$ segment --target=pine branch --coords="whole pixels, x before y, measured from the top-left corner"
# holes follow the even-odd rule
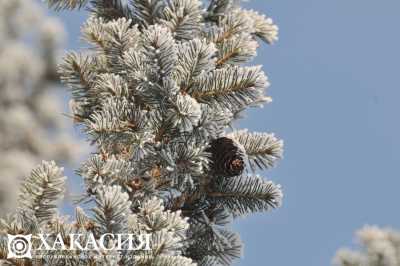
[[[208,196],[211,202],[221,204],[231,211],[234,216],[239,216],[254,212],[267,211],[273,208],[280,207],[283,195],[279,185],[275,185],[272,181],[265,181],[261,178],[257,176],[253,177],[239,176],[241,177],[220,180],[211,191],[208,192]]]
[[[146,150],[147,142],[151,142],[154,137],[154,135],[148,126],[147,112],[139,109],[132,109],[133,105],[128,102],[126,98],[106,98],[101,110],[94,111],[85,122],[87,126],[85,129],[86,133],[93,137],[91,138],[98,143],[102,143],[104,147],[114,147],[118,145],[125,146],[129,146],[132,152],[138,154],[144,154],[139,156],[140,158],[147,153]]]
[[[56,213],[57,211],[57,202],[62,199],[64,191],[66,177],[62,173],[63,169],[56,166],[55,162],[47,162],[43,161],[37,168],[32,171],[30,176],[25,181],[22,185],[19,197],[20,208],[24,208],[34,211],[34,215],[40,223],[50,222]]]
[[[206,146],[205,143],[197,142],[193,139],[184,137],[179,138],[161,147],[160,151],[156,155],[155,160],[158,160],[160,164],[164,166],[167,171],[166,172],[163,177],[164,178],[171,181],[171,186],[180,190],[191,188],[200,181],[199,180],[204,170],[208,169],[208,155],[205,151]]]
[[[220,265],[227,266],[232,265],[233,260],[241,257],[243,245],[238,234],[225,229],[206,226],[200,224],[193,226],[194,233],[192,237],[197,240],[187,251],[189,256],[192,257],[201,262],[199,265],[205,265],[209,266],[214,265]]]
[[[114,98],[117,100],[122,100],[130,97],[130,93],[128,87],[128,85],[124,78],[115,74],[105,73],[99,75],[94,85],[93,90],[89,92],[97,95],[101,95],[101,98],[107,99],[108,98]]]
[[[225,108],[221,108],[204,104],[201,104],[202,112],[202,116],[197,127],[194,130],[193,134],[198,136],[198,138],[203,139],[215,139],[223,135],[224,129],[228,127],[228,126],[232,120],[233,116],[229,109]]]
[[[82,208],[78,207],[77,207],[75,211],[76,223],[77,227],[82,228],[89,231],[89,230],[93,229],[94,225],[94,222],[87,216]]]
[[[219,232],[224,239],[224,241],[221,246],[222,246],[222,249],[217,249],[213,252],[215,252],[214,256],[218,258],[220,263],[223,265],[231,265],[234,259],[237,259],[241,257],[243,252],[242,251],[243,245],[238,234],[227,230],[221,229]]]
[[[98,141],[103,142],[110,138],[115,139],[115,135],[124,136],[137,126],[133,123],[128,120],[129,112],[129,106],[126,100],[122,99],[122,100],[110,98],[105,104],[102,110],[96,111],[90,116],[90,121],[86,121],[91,125],[86,131],[86,132],[94,137],[94,140]]]
[[[275,166],[277,161],[282,158],[283,154],[283,141],[275,137],[274,134],[264,133],[257,133],[259,132],[251,133],[247,132],[247,130],[242,130],[240,131],[236,131],[230,134],[236,140],[245,148],[251,169],[255,172],[258,167],[261,170],[270,168]]]
[[[191,259],[181,256],[160,255],[155,257],[143,256],[139,256],[135,257],[135,261],[137,264],[135,265],[146,266],[144,265],[165,266],[194,266],[198,265],[191,260]]]
[[[95,200],[94,219],[88,217],[77,208],[77,227],[83,230],[88,223],[96,233],[131,232],[135,234],[151,233],[152,251],[132,252],[133,259],[125,258],[119,261],[110,261],[104,257],[100,260],[102,264],[142,265],[231,265],[233,260],[241,255],[242,245],[237,235],[224,229],[233,217],[280,206],[283,195],[279,186],[258,177],[239,176],[244,168],[244,156],[248,153],[250,168],[271,168],[282,155],[282,142],[271,134],[234,132],[229,139],[225,130],[242,110],[269,100],[263,93],[269,82],[260,67],[240,67],[256,55],[256,36],[272,43],[276,38],[277,29],[270,20],[252,11],[241,10],[237,0],[212,0],[207,10],[201,10],[201,0],[91,0],[89,9],[95,13],[83,29],[84,38],[95,47],[91,56],[84,57],[74,54],[68,56],[61,67],[62,79],[72,88],[75,114],[79,114],[87,133],[99,151],[77,172],[84,178],[88,195]],[[217,174],[214,165],[223,165],[227,170]],[[220,149],[213,142],[223,138],[225,145]],[[218,161],[215,155],[219,152],[229,155]],[[166,209],[182,210],[189,220],[183,219],[181,211],[173,212]],[[209,146],[215,147],[211,153]]]
[[[256,50],[258,47],[258,43],[249,35],[245,34],[241,34],[226,40],[223,40],[218,46],[219,53],[218,54],[218,59],[216,65],[220,67],[227,64],[236,65],[242,64],[247,62],[251,59],[256,55]]]
[[[88,91],[91,86],[93,82],[93,77],[92,61],[90,57],[79,54],[73,53],[68,53],[64,58],[64,62],[60,65],[59,70],[62,82],[72,89],[72,95],[74,99],[79,101],[86,102],[86,99],[88,99]]]
[[[174,265],[170,263],[178,263],[175,265],[181,265],[179,263],[183,263],[182,265],[194,265],[192,260],[181,256],[183,247],[185,243],[184,240],[186,237],[186,231],[189,225],[186,218],[182,218],[180,211],[174,212],[165,209],[162,201],[154,197],[142,203],[139,209],[138,213],[130,216],[129,225],[131,232],[138,233],[151,233],[152,250],[150,252],[137,256],[137,262],[141,265]]]
[[[131,49],[138,49],[140,32],[137,28],[137,26],[131,26],[132,22],[131,19],[121,18],[108,22],[104,22],[103,18],[91,17],[85,24],[82,30],[83,38],[93,45],[99,54],[104,54],[107,61],[107,66],[113,68],[115,74],[119,74],[121,75],[126,74],[126,70],[123,65],[124,64],[123,57],[126,52]]]
[[[112,156],[105,158],[101,155],[94,155],[86,162],[81,167],[78,172],[84,179],[87,190],[88,196],[95,195],[97,191],[102,189],[103,185],[109,186],[118,185],[124,188],[124,190],[129,191],[128,185],[130,180],[134,174],[134,169],[132,163],[126,160]]]
[[[338,266],[362,266],[366,264],[364,264],[365,258],[361,253],[352,251],[347,249],[341,249],[339,250],[338,250],[333,261],[333,265]]]
[[[168,232],[172,232],[176,233],[179,237],[184,237],[186,231],[189,225],[186,218],[181,217],[181,211],[171,212],[170,210],[166,210],[163,204],[162,200],[153,197],[142,204],[139,211],[135,216],[141,224],[145,224],[148,231],[153,232],[164,230]]]
[[[128,19],[132,17],[131,11],[126,1],[124,0],[90,0],[91,6],[88,7],[89,11],[93,12],[96,16],[101,17],[105,19],[105,21],[109,21],[114,20],[120,18],[126,18]]]
[[[147,27],[154,24],[160,16],[161,10],[163,10],[165,7],[164,1],[154,0],[130,0],[131,4],[133,8],[133,16],[136,21],[143,27]]]
[[[261,15],[257,12],[252,10],[245,10],[244,13],[247,16],[252,20],[252,27],[254,30],[254,34],[261,39],[269,44],[272,44],[278,40],[278,26],[274,24],[272,19],[265,16],[266,15]]]
[[[129,200],[129,195],[121,190],[121,187],[115,185],[113,186],[105,186],[97,192],[95,200],[96,206],[93,210],[94,216],[96,221],[100,226],[99,230],[99,234],[112,233],[126,233],[128,217],[131,213],[130,208],[131,203]]]
[[[166,26],[170,29],[174,36],[178,40],[190,40],[200,35],[202,17],[201,14],[201,2],[198,0],[168,0],[166,6],[163,10],[162,14],[162,18],[160,21],[161,24]]]
[[[88,4],[89,0],[45,0],[49,6],[49,7],[55,9],[53,10],[59,11],[65,9],[71,9],[69,10],[76,9],[80,9]]]
[[[182,95],[183,94],[178,94],[175,106],[167,111],[167,115],[169,122],[173,127],[177,127],[180,132],[191,132],[193,128],[197,125],[201,117],[201,108],[195,99],[186,94]]]
[[[235,11],[236,12],[229,13],[218,21],[217,25],[211,27],[207,29],[205,33],[206,37],[215,43],[219,44],[226,40],[242,34],[249,34],[254,32],[253,26],[253,22],[248,16],[241,12]]]
[[[399,242],[400,244],[400,232],[391,228],[381,228],[374,226],[367,225],[356,232],[357,239],[360,244],[360,250],[351,250],[344,248],[339,249],[333,260],[333,266],[360,266],[369,265],[373,266],[388,265],[399,265],[399,256],[398,256],[400,249]]]
[[[18,208],[15,212],[9,213],[5,217],[0,219],[0,232],[4,234],[4,233],[13,234],[13,235],[18,234],[32,234],[40,232],[40,226],[38,220],[34,214],[34,210],[28,209]]]
[[[209,5],[207,9],[207,19],[211,20],[212,21],[218,21],[219,18],[230,12],[231,9],[234,8],[237,1],[233,0],[211,0]]]
[[[134,49],[137,48],[140,32],[137,28],[137,26],[131,26],[132,22],[130,19],[120,18],[112,21],[104,25],[107,38],[109,44],[105,52],[108,57],[114,57],[109,59],[112,63],[114,60],[117,65],[125,52],[132,48]]]
[[[198,264],[198,266],[218,266],[218,259],[216,257],[210,256],[205,256]]]
[[[135,97],[135,101],[137,105],[142,107],[147,105],[151,105],[155,103],[159,103],[160,95],[161,91],[159,89],[155,84],[158,80],[158,76],[153,74],[159,71],[153,67],[154,61],[152,62],[148,59],[144,53],[135,49],[130,49],[124,53],[122,60],[122,65],[125,70],[127,79],[130,85],[130,89],[132,93]],[[155,97],[158,101],[154,102]]]
[[[215,57],[216,51],[215,45],[211,43],[207,43],[206,40],[193,39],[187,42],[182,43],[178,48],[178,57],[179,59],[177,63],[175,75],[180,82],[181,83],[182,91],[186,91],[192,84],[195,78],[196,78],[202,74],[209,72],[215,68]]]
[[[133,48],[130,49],[124,53],[123,58],[123,62],[127,72],[127,77],[129,81],[133,81],[135,82],[133,87],[140,87],[139,82],[142,82],[147,81],[148,72],[150,71],[147,66],[146,58],[144,54],[139,51],[138,51]]]
[[[80,9],[86,6],[88,10],[96,14],[96,16],[104,18],[106,21],[110,21],[110,20],[124,17],[129,18],[131,17],[131,11],[127,5],[124,0],[45,0],[49,7],[57,11],[68,9],[71,10],[76,9]]]
[[[177,59],[177,48],[173,37],[170,31],[166,28],[159,25],[154,25],[156,26],[151,26],[143,32],[143,41],[144,53],[148,59],[148,63],[156,70],[159,75],[160,80],[165,77],[171,74],[175,67]]]
[[[105,50],[107,46],[107,37],[105,33],[104,24],[105,24],[104,20],[100,17],[91,16],[84,24],[81,30],[82,34],[82,38],[89,43],[90,43],[95,47],[99,47],[103,50]]]
[[[269,84],[265,75],[262,71],[260,67],[233,67],[218,69],[207,74],[200,76],[192,87],[193,87],[189,92],[197,101],[205,103],[216,103],[230,109],[237,110],[263,101],[267,101],[270,99],[263,95],[265,89]]]

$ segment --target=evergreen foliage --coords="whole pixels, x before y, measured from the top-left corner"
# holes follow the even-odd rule
[[[91,46],[91,52],[78,53],[72,52],[66,55],[59,69],[62,81],[71,89],[74,122],[82,126],[97,151],[78,170],[84,181],[87,189],[82,199],[95,205],[92,216],[87,216],[78,207],[74,229],[67,223],[61,222],[52,232],[63,230],[91,230],[98,233],[115,232],[151,232],[152,251],[135,251],[132,259],[121,258],[111,262],[106,258],[97,261],[98,265],[230,265],[243,253],[239,235],[228,228],[233,218],[255,212],[264,211],[280,206],[283,194],[279,186],[252,173],[244,174],[239,171],[216,171],[211,148],[213,141],[223,138],[233,140],[224,142],[230,147],[225,151],[232,153],[235,163],[248,161],[248,167],[251,172],[272,167],[282,156],[282,141],[269,134],[230,130],[239,113],[247,108],[258,106],[271,100],[263,94],[269,83],[260,66],[245,66],[255,55],[259,39],[272,44],[277,38],[277,28],[271,20],[253,11],[242,9],[236,0],[213,0],[209,3],[193,0],[112,0],[79,1],[75,0],[48,0],[49,5],[56,9],[73,9],[85,7],[92,13],[82,29],[84,38]],[[60,178],[56,166],[44,162],[54,168],[44,180],[42,174],[43,164],[26,181],[36,186],[47,187],[43,181],[60,183],[49,177]],[[52,205],[42,205],[48,212],[33,215],[32,227],[46,230],[41,220],[60,219],[54,215]],[[2,231],[10,233],[10,224],[21,227],[17,222],[26,210],[29,203],[24,203],[12,219],[2,221]],[[232,156],[224,156],[218,164],[230,168]],[[74,261],[79,265],[94,265],[88,262]],[[44,193],[53,201],[51,192]]]
[[[366,226],[356,233],[358,241],[361,245],[361,250],[355,251],[343,248],[338,251],[333,261],[334,266],[400,266],[400,233],[397,231],[390,228],[381,228],[374,226]]]
[[[70,163],[78,161],[78,152],[80,143],[67,133],[70,126],[68,118],[60,116],[64,111],[61,106],[63,105],[56,89],[61,86],[57,69],[58,53],[65,36],[63,25],[56,18],[48,17],[35,0],[0,0],[0,142],[0,216],[14,208],[17,200],[16,191],[21,178],[27,175],[35,165],[44,159],[51,159]]]

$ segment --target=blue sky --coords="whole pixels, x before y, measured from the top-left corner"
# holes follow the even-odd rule
[[[274,169],[265,173],[266,177],[282,184],[285,194],[283,207],[271,213],[252,215],[235,222],[234,227],[239,231],[245,243],[245,258],[236,264],[242,266],[290,266],[294,265],[309,266],[329,265],[336,250],[342,246],[354,246],[353,232],[365,224],[400,227],[399,201],[400,129],[398,118],[400,94],[399,82],[400,76],[400,31],[400,2],[396,0],[309,0],[295,1],[253,0],[245,5],[268,14],[280,25],[280,42],[272,46],[262,46],[255,63],[263,65],[272,83],[269,93],[275,100],[263,109],[251,110],[240,125],[250,130],[273,132],[285,140],[285,159]],[[62,12],[58,14],[66,23],[69,34],[69,49],[75,49],[85,45],[78,41],[78,30],[87,14]]]

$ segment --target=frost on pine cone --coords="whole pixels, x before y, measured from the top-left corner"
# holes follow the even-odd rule
[[[163,202],[163,207],[168,212],[178,213],[189,225],[180,239],[159,235],[160,248],[167,247],[175,248],[177,257],[161,260],[157,249],[148,255],[148,262],[130,261],[131,265],[229,265],[242,254],[242,244],[237,233],[231,231],[228,226],[234,217],[279,207],[282,199],[281,187],[252,173],[273,167],[282,156],[283,142],[272,134],[230,130],[242,111],[271,101],[264,93],[270,83],[260,66],[242,66],[255,57],[259,39],[271,43],[277,40],[277,28],[270,19],[254,11],[242,9],[235,0],[214,0],[207,4],[197,0],[113,0],[46,0],[56,9],[88,7],[92,14],[82,29],[83,36],[92,47],[83,53],[68,53],[60,67],[61,80],[72,90],[74,121],[81,125],[97,150],[79,169],[87,189],[83,199],[98,205],[93,222],[95,228],[114,228],[108,222],[112,220],[114,225],[127,224],[122,213],[136,214],[145,208],[142,203],[154,198]],[[111,195],[119,200],[111,201],[103,200]],[[245,164],[251,167],[243,175]]]

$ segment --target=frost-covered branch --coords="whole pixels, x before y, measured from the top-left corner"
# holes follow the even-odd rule
[[[58,19],[47,16],[37,2],[33,0],[14,0],[10,1],[0,1],[0,132],[0,217],[14,208],[16,203],[17,187],[22,178],[28,174],[34,166],[44,159],[62,161],[70,163],[78,160],[81,144],[70,136],[68,125],[72,125],[67,117],[63,117],[62,98],[58,89],[61,85],[57,71],[58,57],[65,35],[63,26]]]
[[[97,238],[100,234],[124,232],[151,234],[152,249],[134,252],[131,258],[126,251],[110,260],[107,255],[117,255],[112,252],[103,250],[98,262],[104,265],[230,265],[242,255],[243,245],[238,235],[229,229],[232,219],[255,212],[266,211],[281,206],[283,194],[279,186],[258,176],[249,176],[243,173],[249,167],[253,172],[271,168],[282,155],[283,142],[271,134],[229,130],[240,112],[271,100],[264,94],[270,83],[260,66],[251,66],[250,60],[255,56],[260,40],[270,44],[277,40],[278,29],[269,18],[240,6],[240,0],[211,0],[208,6],[198,0],[94,0],[88,1],[48,0],[49,5],[57,10],[87,8],[91,14],[82,29],[83,38],[92,46],[90,50],[79,53],[73,52],[66,55],[59,68],[62,81],[71,89],[72,96],[71,105],[74,121],[81,126],[94,147],[94,154],[76,171],[83,179],[86,191],[81,199],[94,204],[93,215],[86,215],[82,209],[77,209],[75,227],[86,232],[94,232]],[[72,228],[65,222],[56,222],[56,228]],[[4,220],[4,229],[8,230],[10,222]]]
[[[400,265],[400,232],[390,228],[380,228],[376,226],[365,226],[356,233],[361,248],[359,251],[355,251],[345,248],[339,249],[333,261],[333,265],[338,266],[362,266],[366,265],[371,266],[379,266],[383,265],[398,266]]]

